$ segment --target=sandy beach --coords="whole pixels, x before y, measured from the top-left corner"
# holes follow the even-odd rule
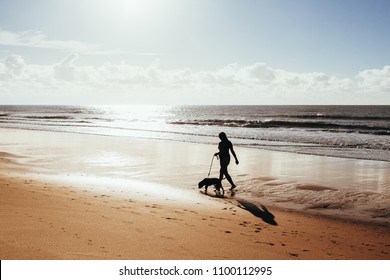
[[[64,133],[2,129],[0,145],[0,259],[7,259],[206,259],[276,259],[339,259],[388,260],[390,252],[390,228],[386,225],[358,222],[347,219],[318,215],[308,212],[285,209],[261,199],[253,202],[245,195],[245,186],[238,184],[239,189],[235,197],[227,193],[224,199],[215,197],[211,190],[207,196],[198,190],[196,183],[206,176],[215,146],[160,140],[134,139]],[[251,173],[255,164],[257,168],[272,164],[269,159],[256,160],[247,150],[237,148],[241,164],[231,168],[231,174],[240,183],[243,177],[253,176],[256,180],[273,181],[268,177]],[[213,166],[212,171],[215,175],[219,166]]]

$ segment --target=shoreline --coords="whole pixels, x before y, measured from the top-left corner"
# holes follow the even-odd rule
[[[294,142],[287,142],[283,140],[260,140],[258,141],[284,143],[294,146],[304,145],[314,149],[309,152],[296,150],[292,151],[279,148],[280,149],[274,147],[283,147],[283,145],[268,146],[264,144],[248,145],[244,144],[236,144],[235,146],[244,148],[245,149],[249,149],[262,150],[272,152],[277,152],[308,156],[314,156],[339,159],[345,159],[367,161],[390,163],[390,159],[382,158],[378,155],[376,158],[358,155],[362,150],[357,151],[357,155],[351,156],[356,149],[352,147],[343,147],[351,150],[345,151],[340,154],[321,154],[313,150],[323,145],[319,144]],[[27,127],[22,128],[20,127],[0,127],[0,130],[11,130],[30,131],[46,133],[58,133],[75,134],[88,136],[107,137],[118,137],[128,139],[134,138],[140,140],[170,141],[181,143],[208,145],[213,145],[209,142],[193,141],[177,139],[165,139],[157,137],[143,137],[123,135],[115,135],[80,132],[61,130],[52,130],[41,128],[35,129]],[[387,150],[383,150],[369,149],[365,148],[364,150],[370,153],[380,153],[389,151]],[[147,132],[156,132],[154,131],[146,131]],[[137,132],[137,129],[133,130]],[[206,136],[210,138],[212,136]],[[231,139],[235,139],[233,136]]]
[[[249,198],[250,190],[260,185],[271,190],[275,187],[309,189],[316,196],[330,189],[319,184],[293,184],[289,182],[308,164],[304,156],[301,162],[279,153],[256,153],[239,147],[239,157],[247,159],[231,169],[231,173],[241,188],[236,196],[222,199],[202,194],[193,179],[203,178],[210,164],[207,154],[212,154],[216,147],[208,145],[171,142],[162,140],[134,140],[82,135],[68,135],[55,132],[36,132],[24,133],[14,130],[0,131],[3,135],[0,144],[0,217],[0,259],[232,259],[388,259],[390,252],[390,227],[350,221],[291,210],[281,207],[267,199],[269,194],[263,193],[256,199]],[[281,171],[280,178],[263,175]],[[348,166],[349,161],[331,161],[342,166]],[[265,174],[253,178],[257,170],[261,170]],[[218,174],[217,165],[212,167],[212,174]],[[279,193],[274,193],[275,198],[286,199]]]
[[[133,180],[133,185],[145,186],[149,183],[173,186],[172,193],[185,189],[197,190],[197,182],[206,177],[210,162],[210,155],[215,154],[217,142],[213,145],[183,142],[172,140],[150,139],[53,132],[0,129],[0,150],[3,154],[2,159],[15,162],[26,167],[27,172],[33,171],[39,177],[53,178],[55,180],[95,180],[95,188],[105,189],[99,181],[111,181],[105,185],[112,185],[126,192],[122,186]],[[246,148],[235,146],[241,160],[239,165],[230,164],[229,171],[239,188],[239,195],[252,200],[260,200],[264,203],[276,206],[319,215],[339,217],[348,220],[390,225],[390,163],[378,161],[357,160],[345,158],[332,158],[314,155],[305,155],[285,152]],[[211,171],[210,177],[219,177],[219,163],[215,159]],[[224,180],[225,189],[230,188]],[[149,188],[161,188],[155,185]]]

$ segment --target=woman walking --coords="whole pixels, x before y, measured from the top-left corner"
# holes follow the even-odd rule
[[[224,175],[228,181],[231,185],[232,190],[236,188],[236,186],[232,180],[232,179],[228,172],[228,166],[230,162],[230,155],[229,151],[231,152],[235,159],[236,164],[238,165],[239,163],[237,157],[233,148],[233,144],[229,141],[225,133],[221,132],[219,135],[219,137],[221,141],[218,146],[219,152],[214,154],[216,155],[214,156],[219,156],[220,160],[220,175],[219,179],[222,181]]]

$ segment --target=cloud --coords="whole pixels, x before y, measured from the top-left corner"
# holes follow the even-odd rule
[[[17,55],[9,55],[9,56],[5,58],[3,64],[6,70],[5,72],[12,77],[20,77],[23,73],[25,66],[26,65],[23,58],[21,56]]]
[[[0,28],[0,46],[25,47],[32,48],[49,49],[63,51],[70,53],[77,53],[85,55],[103,55],[101,56],[120,55],[145,56],[160,56],[164,54],[154,52],[138,52],[116,49],[104,49],[100,44],[91,44],[75,40],[56,40],[50,39],[40,31],[29,30],[21,32],[11,32]]]
[[[264,63],[256,63],[256,64],[249,66],[243,67],[241,71],[242,71],[244,76],[248,78],[247,79],[256,81],[257,82],[271,82],[275,80],[276,79],[277,71],[274,70]]]
[[[11,55],[0,61],[0,83],[1,87],[0,98],[4,100],[4,96],[12,96],[14,101],[8,98],[7,102],[20,103],[31,99],[38,100],[43,100],[47,103],[152,103],[185,104],[189,103],[208,104],[374,104],[390,104],[390,66],[386,66],[381,69],[373,69],[361,71],[353,78],[340,78],[322,73],[297,73],[271,67],[264,63],[242,66],[238,64],[231,64],[214,71],[194,71],[188,68],[169,70],[162,70],[158,59],[145,68],[124,63],[115,64],[111,63],[105,63],[99,66],[78,65],[78,55],[70,54],[54,65],[40,65],[26,64],[22,57],[17,55]]]
[[[66,80],[70,81],[78,79],[78,69],[73,63],[78,57],[78,55],[74,54],[70,54],[62,60],[59,64],[55,64],[53,67],[55,79],[56,78],[60,80]]]
[[[381,69],[374,69],[366,70],[359,72],[357,76],[356,75],[357,84],[358,82],[360,88],[367,90],[385,90],[389,92],[390,94],[390,66],[385,66]]]
[[[46,35],[39,31],[34,31],[30,30],[22,32],[12,32],[0,29],[0,45],[23,47],[41,48],[61,50],[69,52],[85,53],[97,51],[98,47],[97,45],[93,45],[73,40],[54,40],[48,39]]]

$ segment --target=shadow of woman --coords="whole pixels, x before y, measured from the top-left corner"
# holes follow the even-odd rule
[[[261,209],[256,205],[255,204],[250,202],[243,199],[236,199],[239,204],[238,206],[243,209],[248,211],[254,215],[255,216],[260,218],[265,222],[271,225],[278,225],[276,221],[275,220],[275,216],[270,212],[268,210],[264,205],[261,205]]]

